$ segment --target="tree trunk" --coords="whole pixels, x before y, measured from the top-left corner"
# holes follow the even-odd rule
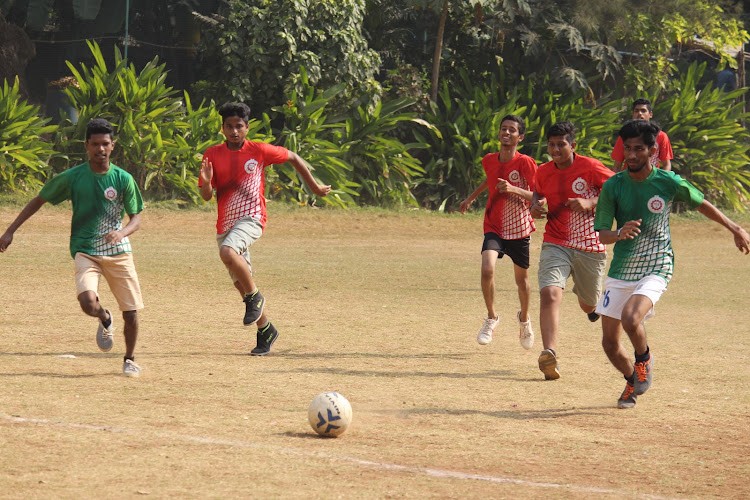
[[[433,60],[431,83],[431,99],[433,102],[437,100],[438,93],[439,75],[444,33],[448,15],[449,0],[444,0],[440,17],[436,39]]]

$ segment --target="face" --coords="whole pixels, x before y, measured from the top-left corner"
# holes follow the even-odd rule
[[[89,161],[92,166],[99,168],[108,168],[110,160],[110,157],[114,147],[114,142],[110,134],[93,134],[89,139],[85,141],[85,145]]]
[[[225,136],[229,144],[235,146],[240,146],[244,143],[248,130],[247,123],[241,118],[236,116],[232,116],[225,119],[222,125],[222,132]]]
[[[624,151],[624,162],[627,167],[629,172],[633,173],[637,173],[642,171],[648,167],[650,168],[650,157],[655,151],[655,146],[648,147],[640,136],[634,138],[630,138],[623,141]]]
[[[649,109],[647,105],[643,104],[639,104],[634,107],[632,114],[632,119],[637,120],[642,120],[649,121],[653,117],[653,113]]]
[[[501,123],[501,125],[498,137],[502,145],[507,146],[517,146],[520,141],[523,140],[524,135],[519,133],[519,125],[516,121],[510,120],[506,120]]]
[[[567,136],[553,136],[548,139],[547,147],[548,153],[557,166],[562,167],[566,167],[573,163],[573,153],[575,149],[576,143],[570,143]]]

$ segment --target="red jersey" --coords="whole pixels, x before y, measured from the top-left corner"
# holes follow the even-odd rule
[[[213,177],[211,183],[216,190],[218,213],[216,226],[217,234],[226,233],[239,219],[251,217],[264,227],[267,219],[265,193],[265,168],[270,165],[287,162],[289,153],[286,148],[258,142],[245,141],[240,150],[234,151],[229,149],[225,143],[209,147],[204,154],[213,167]],[[199,186],[203,185],[199,177]]]
[[[513,240],[527,237],[536,229],[529,210],[530,202],[516,195],[498,192],[496,188],[499,178],[506,180],[514,186],[534,192],[537,167],[536,162],[530,157],[516,152],[513,158],[507,162],[500,162],[498,152],[485,155],[482,160],[482,165],[487,177],[488,196],[484,220],[484,233],[493,232],[503,239]]]
[[[536,180],[536,191],[539,196],[546,198],[548,210],[546,226],[543,241],[582,251],[600,253],[605,252],[605,246],[598,240],[598,235],[593,226],[595,211],[576,212],[564,205],[569,198],[582,198],[586,199],[597,198],[605,181],[615,173],[595,159],[575,154],[573,163],[567,168],[559,169],[553,161],[541,165],[538,170]]]
[[[656,151],[650,158],[650,163],[654,168],[658,168],[660,159],[663,162],[673,159],[673,152],[670,141],[666,133],[660,130],[656,138]],[[624,147],[622,139],[618,137],[610,157],[615,161],[624,162]]]

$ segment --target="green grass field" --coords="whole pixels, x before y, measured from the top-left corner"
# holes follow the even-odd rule
[[[615,402],[625,384],[602,352],[600,324],[590,324],[569,291],[564,296],[559,347],[562,379],[545,383],[535,363],[540,349],[536,272],[542,231],[532,236],[532,318],[538,341],[530,352],[520,348],[516,323],[517,298],[509,261],[498,261],[497,294],[501,323],[490,346],[479,346],[474,339],[485,313],[479,283],[481,217],[373,210],[332,211],[271,205],[267,232],[253,249],[256,279],[267,300],[267,311],[281,334],[269,357],[249,357],[256,331],[241,325],[243,306],[216,254],[213,211],[146,208],[142,230],[132,238],[145,302],[136,357],[144,372],[140,379],[127,379],[120,374],[124,344],[119,328],[112,353],[98,352],[94,338],[96,323],[78,310],[68,247],[69,211],[46,206],[16,233],[13,245],[0,258],[3,306],[0,315],[0,498],[182,497],[319,498],[748,498],[750,439],[747,434],[750,411],[750,316],[746,288],[750,278],[750,257],[737,252],[729,232],[714,223],[690,216],[673,220],[677,272],[647,329],[655,358],[654,385],[633,410],[617,410]],[[350,400],[355,414],[351,428],[338,439],[319,439],[307,424],[307,406],[317,392],[337,390]],[[0,207],[0,228],[6,228],[20,207]],[[104,283],[100,295],[105,306],[117,307]]]

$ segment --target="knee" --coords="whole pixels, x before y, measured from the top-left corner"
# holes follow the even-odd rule
[[[554,303],[558,301],[558,295],[552,287],[544,287],[540,292],[540,302],[543,304],[550,304]]]
[[[88,315],[93,316],[97,314],[99,305],[98,300],[95,294],[91,293],[81,293],[78,297],[79,304],[83,312]]]
[[[629,315],[623,314],[622,317],[622,324],[623,328],[626,332],[630,333],[634,332],[638,328],[640,324],[640,320],[633,315]]]
[[[137,325],[138,320],[137,311],[124,311],[122,314],[124,323],[127,325]]]
[[[605,353],[610,356],[617,352],[619,348],[619,341],[611,339],[604,337],[602,340],[602,347]]]
[[[494,280],[494,266],[482,266],[481,271],[481,276],[482,280]]]
[[[221,246],[219,253],[220,258],[224,264],[230,264],[234,258],[237,254],[235,250],[227,246]]]

